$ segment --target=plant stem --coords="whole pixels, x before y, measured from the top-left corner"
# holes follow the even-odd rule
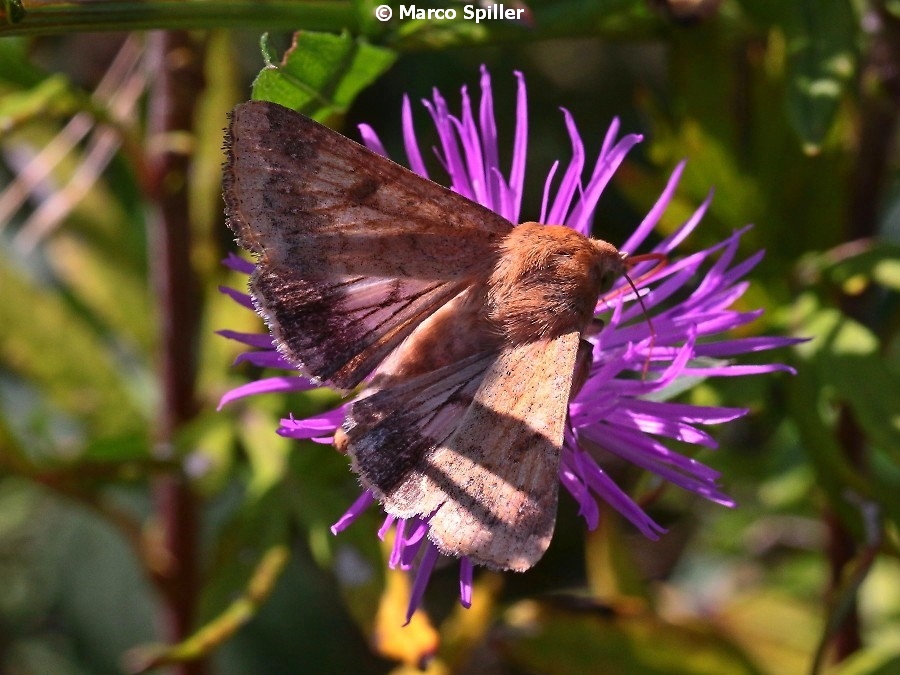
[[[148,37],[148,67],[154,76],[148,105],[147,144],[151,209],[149,220],[150,267],[152,271],[160,331],[159,373],[162,397],[157,426],[157,449],[162,456],[176,456],[178,432],[196,415],[195,385],[197,332],[199,323],[197,282],[192,268],[187,179],[191,158],[166,141],[175,133],[191,133],[196,99],[202,85],[201,49],[186,32],[159,32]],[[166,639],[177,643],[189,636],[193,628],[198,586],[197,573],[198,505],[186,477],[180,473],[172,473],[155,480],[153,486],[155,507],[160,529],[160,542],[167,564],[151,572],[162,595]],[[205,673],[205,664],[201,661],[180,664],[178,672],[184,675]]]
[[[883,199],[894,136],[900,116],[900,23],[880,3],[872,10],[878,17],[880,29],[873,38],[861,77],[862,89],[860,100],[860,141],[850,187],[850,206],[844,240],[848,244],[878,236],[879,212]],[[832,512],[825,517],[828,530],[829,593],[834,594],[840,591],[846,571],[861,555],[865,555],[864,547]],[[865,433],[855,418],[849,405],[843,404],[839,411],[836,435],[846,459],[864,475],[869,469]],[[848,609],[832,641],[832,654],[835,661],[842,661],[863,647],[862,629],[857,605],[855,601]],[[873,295],[871,291],[860,295],[843,296],[840,302],[841,310],[850,317],[874,329],[871,311]]]
[[[400,18],[398,11],[389,22],[376,21],[373,13],[376,2],[369,6],[348,0],[160,0],[0,0],[0,36],[41,35],[95,31],[131,31],[152,29],[179,30],[225,28],[246,28],[264,30],[348,31],[355,35],[364,34],[371,41],[405,51],[429,51],[469,45],[527,42],[557,38],[601,36],[608,39],[649,37],[664,29],[666,20],[639,2],[629,6],[592,0],[561,0],[555,3],[545,3],[519,19],[476,23],[463,17],[462,9],[457,7],[458,19],[450,21],[429,21]]]
[[[38,35],[109,30],[124,31],[151,29],[250,28],[264,29],[301,27],[311,30],[336,31],[357,28],[352,3],[347,0],[303,0],[271,0],[264,2],[257,0],[105,0],[82,1],[22,0],[0,0],[0,37],[11,35]]]

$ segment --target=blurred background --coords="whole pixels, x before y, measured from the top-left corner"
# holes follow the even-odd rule
[[[895,0],[620,0],[508,3],[528,10],[524,22],[404,21],[376,22],[371,2],[0,2],[0,673],[134,673],[161,663],[173,673],[596,673],[900,673],[900,497],[900,374],[898,352],[900,269],[900,4]],[[223,284],[244,290],[247,280],[219,263],[235,246],[221,211],[222,132],[233,104],[246,99],[265,62],[297,90],[297,108],[358,140],[357,123],[373,125],[393,157],[402,159],[401,102],[409,94],[422,149],[437,142],[421,100],[437,87],[457,114],[462,85],[477,97],[481,64],[491,71],[500,146],[511,152],[517,70],[527,81],[530,127],[524,219],[537,219],[546,172],[572,154],[560,107],[572,112],[592,161],[614,116],[625,131],[645,134],[601,200],[593,235],[623,242],[659,194],[675,164],[686,158],[688,167],[657,235],[675,229],[714,188],[712,207],[681,254],[708,246],[752,222],[742,253],[767,250],[738,308],[767,310],[743,335],[781,334],[811,337],[805,344],[758,358],[790,363],[799,373],[699,382],[682,400],[751,408],[750,416],[714,431],[721,448],[697,457],[723,473],[722,485],[740,504],[727,510],[629,472],[617,478],[670,533],[650,543],[610,510],[590,533],[564,493],[554,543],[541,563],[523,576],[476,571],[474,606],[459,608],[456,566],[435,571],[421,613],[401,628],[410,585],[406,574],[387,571],[373,512],[336,538],[328,530],[359,493],[346,459],[325,445],[284,440],[274,433],[279,417],[324,411],[338,399],[328,391],[252,397],[215,410],[225,391],[266,374],[249,363],[231,366],[241,347],[214,334],[221,329],[259,331],[260,321],[217,290]],[[292,64],[276,69],[296,29],[304,29]]]

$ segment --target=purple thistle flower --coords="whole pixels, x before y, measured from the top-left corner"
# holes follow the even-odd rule
[[[746,409],[680,404],[667,400],[693,380],[793,370],[781,364],[744,366],[731,363],[730,357],[792,345],[797,340],[779,337],[709,339],[755,320],[762,311],[739,312],[729,308],[748,288],[743,278],[762,258],[761,252],[743,261],[735,261],[742,229],[718,244],[659,269],[652,260],[636,263],[629,271],[641,286],[641,302],[622,279],[598,303],[597,312],[605,313],[605,326],[595,337],[590,377],[570,404],[559,469],[560,482],[575,499],[589,528],[598,527],[600,499],[615,508],[647,537],[655,540],[665,531],[610,478],[597,459],[604,454],[617,456],[693,493],[728,507],[735,504],[718,486],[719,474],[696,460],[667,449],[664,439],[715,449],[715,440],[699,426],[724,423],[746,414]],[[462,88],[462,114],[454,117],[439,92],[424,102],[441,139],[437,153],[453,190],[516,223],[520,221],[527,146],[526,88],[519,72],[512,161],[508,171],[501,169],[489,73],[482,67],[480,101],[476,114],[466,88]],[[611,123],[585,183],[586,150],[570,113],[562,110],[572,146],[572,156],[567,165],[553,164],[546,179],[539,223],[567,225],[587,236],[602,192],[629,151],[641,138],[638,134],[618,137],[618,119]],[[429,540],[427,519],[398,519],[388,515],[378,533],[382,539],[393,528],[394,544],[388,563],[393,568],[416,571],[407,620],[419,605],[440,552]],[[280,420],[279,435],[329,444],[345,418],[345,405],[309,418]],[[637,252],[658,223],[674,193],[685,165],[677,165],[661,195],[620,251]],[[308,390],[316,385],[291,373],[246,384],[225,394],[219,406],[241,397],[263,393]],[[273,348],[270,336],[221,331],[224,336],[256,349],[238,358],[273,369],[293,370]],[[409,98],[404,98],[402,110],[403,139],[410,168],[427,179],[428,175],[415,135]],[[709,205],[711,194],[682,226],[651,249],[650,253],[669,254],[695,229]],[[376,502],[366,490],[331,529],[336,535]],[[460,601],[467,608],[471,602],[473,564],[467,558],[460,559]],[[362,140],[371,150],[386,154],[373,128],[361,124]],[[239,272],[251,273],[253,265],[233,255],[224,263]],[[253,308],[249,296],[231,289],[222,289],[242,305]],[[690,286],[702,271],[702,281],[691,291]]]

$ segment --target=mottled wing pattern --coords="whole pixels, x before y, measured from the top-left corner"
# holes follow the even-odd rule
[[[537,563],[549,544],[555,524],[559,458],[569,395],[581,336],[575,330],[553,339],[505,347],[489,357],[474,357],[462,368],[429,374],[356,403],[351,410],[350,452],[364,484],[379,496],[387,512],[398,517],[431,516],[429,536],[441,551],[496,569],[523,571]]]
[[[305,276],[288,265],[271,265],[260,262],[250,281],[251,294],[258,309],[267,322],[279,351],[305,373],[342,389],[351,389],[374,369],[424,319],[455,296],[461,284],[415,279],[335,275],[319,278]]]
[[[251,281],[251,294],[272,329],[281,352],[306,373],[345,389],[354,386],[424,318],[475,280],[486,277],[495,259],[497,243],[513,226],[497,214],[423,178],[292,110],[267,102],[247,102],[234,109],[226,141],[228,154],[224,172],[224,191],[227,220],[242,246],[258,255],[258,268]]]
[[[350,406],[344,427],[348,440],[348,454],[352,457],[354,471],[359,475],[364,486],[372,490],[376,497],[394,505],[392,516],[411,517],[431,512],[444,497],[440,494],[406,494],[404,506],[398,505],[397,488],[410,481],[410,475],[421,463],[424,457],[453,433],[473,400],[486,371],[495,358],[495,354],[481,353],[400,383],[353,402]]]

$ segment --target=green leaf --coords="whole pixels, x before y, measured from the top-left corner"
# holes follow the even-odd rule
[[[752,586],[723,602],[712,619],[721,630],[750,655],[754,662],[766,673],[807,673],[811,651],[821,631],[821,605],[816,602],[805,602],[781,589],[776,589],[771,583],[767,585]]]
[[[244,625],[255,617],[273,590],[290,556],[288,546],[281,544],[274,544],[265,551],[252,573],[244,589],[221,613],[178,644],[172,645],[153,643],[132,649],[125,655],[126,671],[134,673],[141,673],[165,665],[189,662],[206,657],[235,634]]]
[[[884,510],[884,516],[900,524],[900,506],[895,497],[900,487],[900,471],[896,470],[900,453],[900,377],[881,357],[878,340],[869,330],[833,308],[820,306],[814,296],[807,294],[796,304],[803,318],[799,333],[814,336],[812,340],[794,348],[802,360],[797,375],[788,384],[791,412],[817,474],[818,482],[827,495],[833,507],[861,541],[866,538],[858,506],[850,501],[850,490],[863,498],[879,503]],[[837,437],[836,429],[840,404],[847,404],[866,436],[867,447],[871,448],[871,466],[861,469],[852,465]]]
[[[877,241],[868,244],[855,255],[839,256],[840,248],[817,257],[813,264],[820,268],[830,279],[847,293],[859,292],[869,280],[895,291],[900,291],[900,245]]]
[[[678,672],[684,675],[717,674],[721,673],[744,674],[760,672],[742,651],[710,625],[678,625],[666,622],[650,613],[592,605],[588,602],[579,607],[554,607],[547,603],[524,601],[510,609],[498,638],[502,650],[513,663],[528,672],[574,675],[602,672],[648,675]]]
[[[38,84],[46,77],[45,73],[31,62],[28,52],[30,41],[20,37],[12,37],[0,40],[0,82],[10,83],[23,88],[31,87]]]
[[[863,649],[855,653],[849,658],[841,663],[830,675],[891,675],[900,671],[900,649],[896,645],[892,647],[887,646]]]
[[[290,471],[286,485],[294,517],[305,529],[312,558],[322,567],[334,570],[348,612],[366,634],[372,633],[381,596],[385,589],[387,566],[380,549],[377,531],[380,524],[380,508],[371,508],[349,527],[335,536],[329,529],[351,505],[361,492],[357,481],[349,472],[347,458],[331,448],[307,442],[292,442],[293,453],[290,458]]]
[[[885,10],[890,14],[895,17],[900,18],[900,0],[885,0],[883,5]]]
[[[112,437],[88,438],[79,460],[97,463],[113,463],[125,465],[132,461],[146,460],[150,455],[151,448],[145,429],[136,429],[128,434],[124,434]]]
[[[369,85],[392,65],[397,56],[393,51],[371,45],[346,33],[339,36],[325,33],[297,32],[291,45],[278,65],[272,63],[263,40],[264,56],[269,63],[258,75],[253,86],[253,99],[275,102],[321,120],[333,114],[345,112],[361,90]]]
[[[26,12],[23,6],[22,0],[4,0],[2,11],[0,11],[0,15],[5,23],[14,24],[21,22],[25,18]]]
[[[787,39],[790,82],[787,101],[791,123],[800,137],[806,151],[811,154],[818,152],[833,122],[843,95],[852,79],[857,67],[856,40],[857,20],[849,0],[831,0],[827,2],[816,0],[796,0],[792,2],[781,2]]]
[[[821,386],[813,369],[800,367],[796,376],[788,383],[788,401],[792,416],[816,474],[818,487],[828,495],[830,501],[848,524],[858,525],[854,531],[861,532],[861,526],[856,518],[856,514],[844,500],[844,490],[847,483],[854,479],[855,475],[842,457],[841,448],[834,435],[828,420],[823,420],[821,410],[824,406],[820,400]]]
[[[831,389],[835,398],[846,402],[850,405],[857,420],[871,441],[895,463],[900,463],[900,375],[890,369],[879,354],[879,342],[876,336],[864,326],[843,315],[838,309],[824,308],[811,317],[806,326],[809,335],[818,336],[801,350],[813,355],[818,376],[823,385]]]
[[[30,89],[9,94],[0,99],[0,132],[7,133],[20,124],[37,117],[59,117],[71,114],[83,108],[86,101],[72,89],[68,78],[63,75],[52,75]]]
[[[69,438],[67,443],[49,442],[59,453],[68,446],[79,446],[84,440],[128,436],[145,429],[141,403],[147,402],[141,382],[135,382],[108,340],[98,334],[91,317],[85,314],[79,306],[67,303],[63,293],[56,289],[35,283],[7,264],[0,264],[0,284],[6,297],[15,298],[14,302],[0,302],[0,359],[15,378],[21,380],[18,391],[23,394],[25,383],[34,388],[35,399],[29,403],[18,400],[28,411],[10,412],[18,426],[24,416],[33,416],[35,426],[30,429],[36,436],[53,439],[55,429]],[[68,453],[75,455],[73,447],[68,448]]]
[[[285,506],[284,493],[280,485],[262,494],[245,493],[239,506],[229,514],[230,518],[217,533],[215,548],[212,555],[208,579],[203,590],[199,614],[201,621],[206,622],[222,612],[233,601],[235,589],[245,587],[251,578],[260,560],[273,548],[284,544],[289,538],[289,518]]]
[[[384,0],[353,0],[352,3],[357,25],[360,33],[368,38],[376,38],[388,33],[390,29],[390,23],[378,20],[375,15],[375,11],[377,7],[384,3]]]
[[[118,239],[119,249],[115,250],[115,239],[89,241],[89,234],[77,237],[57,237],[48,253],[62,293],[77,307],[84,312],[102,337],[116,345],[122,367],[127,369],[131,385],[147,391],[152,388],[152,370],[145,355],[151,353],[156,337],[151,319],[152,312],[146,292],[145,279],[125,253],[124,236]]]

